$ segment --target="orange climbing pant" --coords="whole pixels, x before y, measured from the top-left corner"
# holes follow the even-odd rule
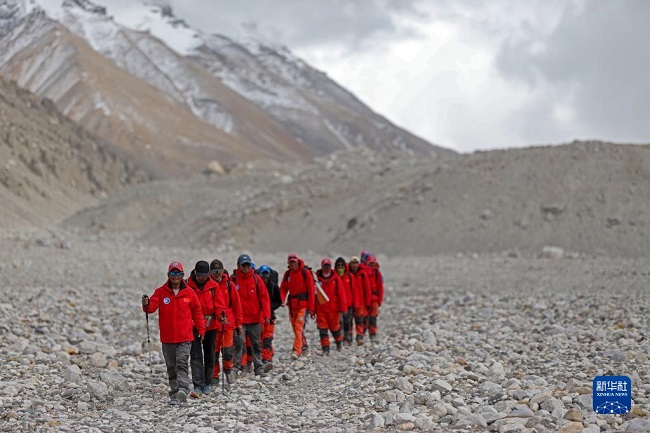
[[[302,355],[303,339],[303,335],[305,323],[306,308],[301,308],[297,309],[291,309],[289,315],[290,321],[294,334],[293,351],[298,355]]]
[[[218,379],[221,370],[220,369],[219,359],[220,351],[223,355],[223,367],[226,372],[230,371],[233,367],[234,347],[234,329],[227,329],[224,331],[217,330],[215,353],[215,365],[213,371],[213,379]]]

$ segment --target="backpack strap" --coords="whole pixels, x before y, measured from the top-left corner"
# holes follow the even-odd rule
[[[260,310],[261,311],[263,312],[263,309],[261,300],[259,292],[259,287],[258,278],[262,278],[257,275],[258,274],[253,273],[253,277],[255,284],[256,289],[256,293]]]
[[[341,278],[337,278],[336,287],[336,295],[338,300],[339,308],[343,307],[342,299],[340,299],[339,295],[342,291],[344,296],[346,295],[342,286],[343,282],[342,283]]]
[[[379,288],[378,290],[379,284],[379,272],[376,268],[374,271],[375,280],[375,284],[376,290],[372,293],[378,296],[379,294]]]
[[[226,280],[228,293],[229,298],[229,302],[228,309],[229,307],[232,311],[232,294],[230,278]]]
[[[212,295],[213,309],[213,319],[216,319],[216,305],[214,301],[215,293],[215,289],[213,286],[210,290]]]

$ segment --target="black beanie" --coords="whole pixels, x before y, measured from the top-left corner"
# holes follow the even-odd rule
[[[210,264],[206,261],[198,261],[195,266],[195,275],[203,277],[208,275],[210,268]]]
[[[342,257],[338,257],[335,262],[335,266],[339,264],[346,264],[346,262],[344,258]]]

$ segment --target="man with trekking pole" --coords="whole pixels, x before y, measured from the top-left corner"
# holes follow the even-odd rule
[[[187,285],[183,280],[184,271],[182,263],[174,261],[168,266],[167,281],[163,285],[156,289],[151,297],[143,294],[142,301],[142,309],[147,315],[159,310],[159,317],[160,339],[167,370],[170,389],[169,394],[170,398],[169,405],[177,405],[185,401],[190,393],[189,366],[189,360],[192,341],[194,340],[193,328],[195,327],[201,339],[206,330],[201,304],[196,294]]]

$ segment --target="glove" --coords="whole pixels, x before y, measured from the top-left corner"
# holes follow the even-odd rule
[[[149,304],[149,297],[147,295],[143,295],[142,298],[142,306],[147,307]]]

